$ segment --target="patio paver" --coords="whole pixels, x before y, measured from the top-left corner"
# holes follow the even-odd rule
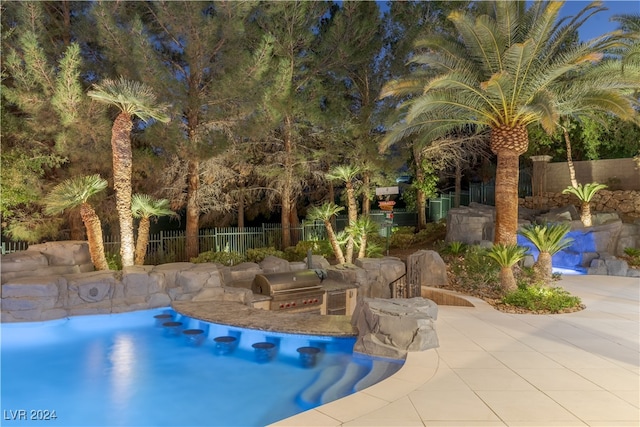
[[[640,279],[603,276],[565,276],[559,284],[572,293],[581,297],[587,308],[581,312],[557,315],[518,315],[499,312],[477,298],[469,298],[477,307],[440,306],[436,327],[440,343],[440,348],[420,353],[410,353],[403,368],[391,378],[353,395],[278,422],[275,426],[466,426],[531,426],[542,427],[594,426],[640,426]]]

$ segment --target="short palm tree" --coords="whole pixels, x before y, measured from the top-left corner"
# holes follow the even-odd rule
[[[334,180],[338,180],[345,183],[347,198],[347,203],[348,207],[347,211],[348,219],[348,226],[354,226],[357,219],[357,205],[354,182],[360,171],[359,167],[348,165],[339,165],[331,169],[327,175],[328,178]],[[346,247],[346,251],[345,258],[347,262],[351,263],[353,259],[354,245],[353,237],[349,236]]]
[[[518,232],[523,236],[533,243],[539,251],[539,255],[534,267],[537,276],[548,284],[552,277],[552,256],[558,252],[572,245],[573,239],[565,237],[572,227],[568,224],[557,223],[545,225],[533,224],[524,227]]]
[[[563,194],[571,194],[576,196],[581,201],[581,220],[584,226],[588,227],[592,226],[592,217],[590,203],[595,194],[600,190],[608,187],[604,184],[600,184],[595,182],[593,183],[588,183],[584,185],[578,183],[577,187],[570,186],[563,190]]]
[[[103,179],[98,175],[91,175],[68,179],[55,186],[49,194],[44,198],[45,209],[45,213],[52,215],[59,214],[68,209],[72,209],[79,206],[81,217],[86,229],[90,255],[92,262],[97,270],[108,270],[109,268],[105,255],[101,222],[94,209],[88,201],[91,197],[107,188],[107,181]]]
[[[129,81],[121,77],[119,80],[106,79],[99,84],[95,84],[87,95],[101,102],[118,107],[120,112],[113,122],[111,143],[112,147],[114,188],[116,195],[116,207],[119,219],[121,238],[121,257],[123,267],[134,265],[134,248],[133,221],[131,210],[131,203],[132,187],[131,183],[132,167],[132,152],[130,134],[133,127],[133,118],[137,117],[146,122],[153,120],[168,122],[169,118],[164,114],[165,106],[159,105],[151,89],[142,83]]]
[[[168,216],[177,216],[177,214],[169,208],[169,201],[165,199],[154,199],[150,196],[145,194],[134,194],[132,198],[132,213],[134,218],[140,218],[135,254],[135,265],[143,265],[149,240],[150,220],[153,217]]]
[[[497,262],[501,269],[500,272],[500,280],[503,290],[507,292],[517,289],[516,282],[512,267],[526,255],[527,248],[516,245],[511,245],[495,244],[487,254],[491,258]]]
[[[518,190],[519,158],[528,148],[528,125],[539,122],[548,133],[558,126],[559,118],[566,115],[581,116],[601,112],[613,113],[624,119],[638,120],[633,91],[640,83],[640,68],[632,63],[625,65],[624,73],[619,59],[605,57],[604,53],[621,35],[612,33],[591,41],[575,43],[573,39],[579,28],[591,15],[604,9],[600,3],[593,2],[573,18],[558,19],[563,2],[533,1],[528,8],[526,1],[476,1],[477,8],[472,11],[454,11],[449,16],[456,29],[452,36],[434,33],[416,42],[416,49],[421,51],[413,57],[415,74],[387,83],[380,97],[394,96],[403,98],[401,118],[381,142],[380,149],[405,139],[416,136],[431,141],[469,125],[490,129],[490,147],[497,156],[495,243],[516,244],[518,222]],[[577,80],[567,88],[569,77]]]
[[[347,233],[351,236],[358,248],[358,258],[364,258],[366,255],[367,243],[368,235],[377,231],[378,225],[368,216],[360,216],[353,225],[346,228]]]
[[[313,207],[308,211],[307,216],[308,220],[322,220],[327,231],[330,243],[335,254],[339,264],[345,264],[346,262],[343,251],[339,243],[335,232],[331,223],[331,218],[336,215],[345,208],[338,206],[331,202],[319,206]]]

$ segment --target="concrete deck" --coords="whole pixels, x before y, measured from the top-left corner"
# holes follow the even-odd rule
[[[403,368],[396,375],[363,391],[278,422],[275,426],[483,426],[607,426],[640,426],[640,279],[603,276],[565,276],[559,285],[581,298],[588,308],[580,312],[558,315],[515,315],[498,312],[479,299],[471,299],[476,307],[440,306],[436,325],[441,348],[418,353],[410,353]]]

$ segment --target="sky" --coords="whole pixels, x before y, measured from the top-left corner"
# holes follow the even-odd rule
[[[596,14],[592,17],[583,25],[579,31],[581,40],[588,40],[618,28],[617,23],[609,21],[610,16],[621,14],[640,14],[640,0],[624,0],[608,1],[606,0],[602,2],[609,10],[602,12]],[[560,12],[562,16],[571,15],[575,15],[590,3],[590,1],[578,0],[567,0]]]

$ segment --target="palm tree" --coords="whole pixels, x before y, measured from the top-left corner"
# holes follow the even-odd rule
[[[573,239],[565,237],[572,227],[568,224],[561,224],[559,223],[546,225],[532,224],[524,227],[518,232],[523,236],[533,243],[539,251],[539,255],[534,268],[538,277],[548,284],[552,277],[552,256],[556,253],[572,245]]]
[[[165,106],[159,105],[154,94],[150,88],[141,83],[126,80],[122,77],[118,80],[106,79],[99,84],[95,84],[92,90],[88,92],[89,96],[101,102],[116,106],[120,112],[113,122],[111,143],[112,147],[114,188],[116,195],[116,207],[119,219],[121,239],[121,257],[123,267],[134,265],[134,248],[133,221],[131,213],[131,201],[132,187],[131,183],[132,167],[132,154],[130,134],[133,126],[133,118],[137,117],[146,122],[153,120],[168,122],[169,118],[164,114]]]
[[[454,11],[449,16],[458,33],[453,37],[436,33],[416,42],[415,47],[426,52],[413,56],[415,75],[388,83],[380,95],[407,97],[402,104],[404,116],[379,145],[382,150],[405,138],[418,136],[427,140],[433,140],[469,125],[490,129],[490,147],[497,156],[496,185],[496,243],[516,244],[517,230],[519,156],[528,149],[528,125],[539,122],[548,133],[558,126],[559,118],[568,115],[589,115],[603,111],[613,113],[624,119],[638,120],[634,107],[637,103],[631,93],[640,83],[640,67],[631,63],[622,72],[619,59],[613,58],[602,59],[604,51],[615,43],[620,35],[612,33],[584,43],[572,43],[576,31],[590,16],[604,9],[600,3],[593,2],[573,18],[566,17],[558,21],[559,11],[564,2],[534,2],[527,10],[525,1],[477,2],[480,13]],[[570,87],[555,83],[574,75],[576,79]],[[435,72],[429,76],[425,70]]]
[[[590,204],[591,200],[598,191],[608,187],[604,184],[595,183],[588,183],[584,185],[580,184],[574,187],[570,186],[563,190],[562,194],[573,194],[581,201],[581,220],[584,226],[588,227],[592,226],[592,218]]]
[[[350,227],[354,226],[357,219],[357,205],[354,182],[360,171],[358,167],[347,165],[340,165],[335,167],[334,167],[328,172],[327,177],[333,180],[338,180],[345,183],[348,209],[347,211],[348,217],[348,226]],[[351,263],[353,259],[354,243],[353,237],[350,234],[347,241],[345,258],[347,263]]]
[[[501,268],[500,273],[500,279],[502,288],[507,292],[517,289],[516,281],[513,272],[512,267],[526,255],[527,248],[516,245],[511,245],[495,244],[487,254],[491,258],[497,262]]]
[[[135,252],[135,265],[143,265],[149,240],[150,222],[151,217],[170,216],[177,216],[177,214],[169,208],[169,201],[165,199],[154,199],[150,196],[145,194],[134,194],[132,198],[132,214],[134,218],[140,218],[138,229],[138,233]]]
[[[309,220],[322,220],[327,231],[330,243],[335,254],[339,264],[344,264],[346,263],[344,255],[332,226],[331,222],[331,218],[336,215],[345,208],[338,206],[331,202],[311,208],[306,215]]]
[[[377,231],[379,226],[368,216],[360,216],[353,225],[346,228],[347,233],[350,235],[355,242],[358,249],[358,259],[363,258],[366,256],[367,241],[368,235]]]
[[[101,222],[94,209],[88,201],[89,198],[102,191],[107,187],[107,181],[103,179],[98,175],[92,175],[68,179],[55,186],[49,194],[44,198],[45,212],[50,215],[60,214],[66,210],[75,208],[80,206],[80,214],[86,229],[90,255],[92,262],[97,270],[108,270],[109,268],[105,255]]]

